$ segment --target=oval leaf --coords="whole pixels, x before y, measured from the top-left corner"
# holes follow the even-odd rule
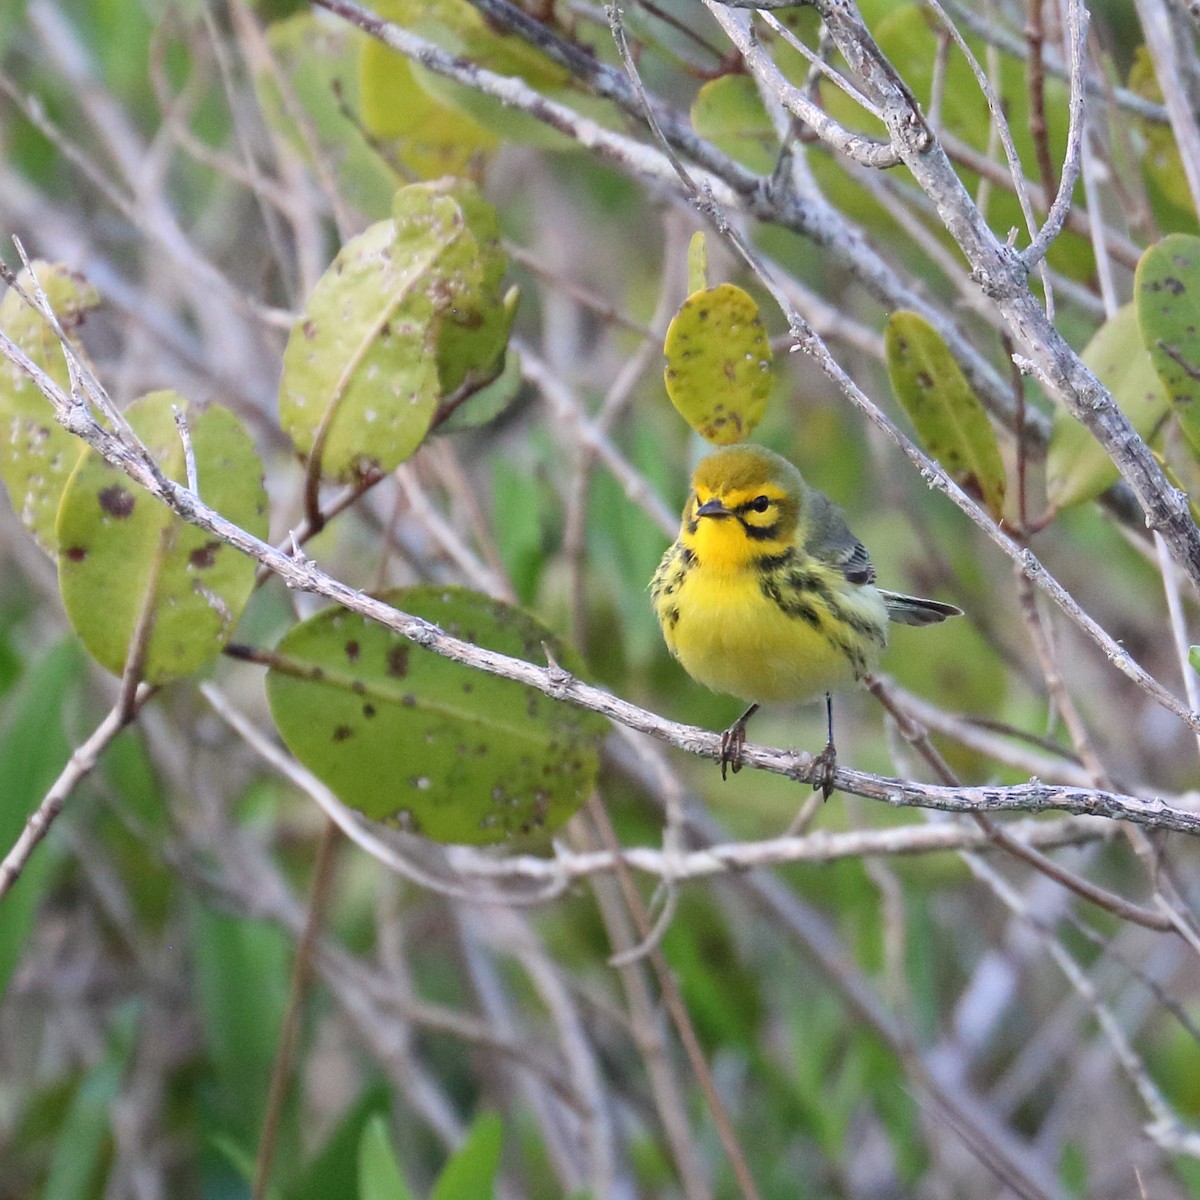
[[[60,587],[69,619],[88,650],[103,666],[119,675],[124,670],[139,617],[148,603],[150,626],[140,678],[157,685],[186,674],[216,656],[228,640],[253,589],[255,565],[251,559],[202,530],[181,521],[167,507],[106,462],[97,452],[89,450],[76,468],[63,495],[58,522]],[[262,468],[249,435],[233,413],[218,407],[186,413],[195,457],[199,494],[205,503],[260,539],[267,534],[267,507]],[[182,445],[172,409],[187,405],[176,393],[161,390],[133,402],[125,416],[168,476],[182,483],[186,475]]]
[[[553,700],[534,689],[466,667],[413,644],[380,625],[333,607],[294,628],[282,638],[266,682],[274,722],[291,751],[347,804],[371,818],[447,843],[483,844],[555,830],[579,808],[592,789],[598,767],[598,744],[607,724],[597,716]],[[530,661],[545,661],[545,647],[570,670],[571,656],[539,622],[521,610],[464,589],[432,586],[389,591],[381,599],[476,644]]]
[[[377,223],[346,244],[312,291],[305,311],[292,330],[284,355],[280,394],[280,422],[303,456],[319,458],[322,477],[349,481],[375,470],[389,471],[412,454],[426,434],[440,395],[436,351],[440,314],[478,288],[481,276],[477,250],[456,201],[426,188],[410,187],[396,193],[396,219]]]
[[[52,556],[58,551],[55,524],[64,486],[87,446],[59,425],[48,400],[24,373],[6,358],[0,361],[0,475],[16,513],[44,550]],[[26,355],[66,391],[70,386],[66,360],[54,332],[40,314],[28,306],[15,289],[9,289],[0,302],[0,328]],[[63,265],[36,261],[32,265],[43,291],[67,335],[83,321],[86,311],[100,303],[97,291],[81,277]],[[21,272],[17,281],[31,297],[34,293],[28,270]]]
[[[887,364],[892,389],[928,452],[959,485],[981,500],[997,520],[1003,513],[1006,478],[993,427],[945,342],[930,324],[914,312],[898,311],[889,319],[885,336]]]
[[[674,406],[697,433],[714,444],[725,445],[745,440],[763,417],[773,384],[770,346],[755,302],[743,289],[727,283],[689,295],[669,325],[664,343],[666,388]]]
[[[1200,237],[1174,233],[1148,249],[1139,261],[1135,277],[1135,292],[1139,325],[1153,364],[1168,393],[1177,419],[1193,450],[1200,453]]]
[[[1134,303],[1123,306],[1097,330],[1080,358],[1106,386],[1139,435],[1150,439],[1171,409],[1167,394],[1142,340]],[[1118,468],[1088,429],[1062,406],[1056,407],[1047,457],[1046,472],[1047,498],[1051,508],[1057,510],[1093,499],[1120,479]]]

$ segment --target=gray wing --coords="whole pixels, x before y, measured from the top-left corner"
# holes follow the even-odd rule
[[[824,494],[809,488],[805,496],[805,512],[801,517],[808,520],[804,546],[805,554],[839,569],[848,582],[859,585],[871,584],[875,581],[876,573],[866,548],[850,531],[842,513]]]
[[[962,615],[962,610],[956,606],[943,602],[879,589],[889,617],[892,622],[915,626],[921,626],[938,623],[950,617]]]

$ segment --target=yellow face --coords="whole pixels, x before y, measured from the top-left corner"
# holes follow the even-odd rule
[[[713,454],[699,465],[693,477],[693,490],[686,507],[680,537],[705,566],[720,570],[740,569],[752,562],[780,553],[794,543],[803,489],[798,471],[784,460],[760,448],[739,446]]]

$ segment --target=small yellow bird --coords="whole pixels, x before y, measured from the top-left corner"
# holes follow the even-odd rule
[[[876,666],[886,646],[888,620],[911,625],[933,624],[962,612],[953,605],[882,590],[874,586],[875,570],[865,547],[849,530],[841,512],[825,495],[809,486],[791,463],[765,448],[742,444],[706,456],[696,468],[677,540],[667,551],[650,585],[653,604],[669,650],[697,682],[750,702],[750,707],[722,736],[721,761],[723,779],[727,766],[740,770],[746,723],[763,701],[803,702],[826,695],[829,735],[816,785],[829,797],[837,758],[832,733],[831,690],[862,681]]]

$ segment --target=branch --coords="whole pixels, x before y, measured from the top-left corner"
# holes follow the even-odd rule
[[[938,209],[942,221],[966,257],[977,285],[995,304],[1038,375],[1100,442],[1136,495],[1145,512],[1147,527],[1161,533],[1171,552],[1194,584],[1200,588],[1200,532],[1192,518],[1186,495],[1168,481],[1159,463],[1095,375],[1084,365],[1053,324],[1028,286],[1028,266],[1018,252],[995,236],[958,177],[912,93],[869,34],[849,0],[813,0],[840,52],[861,80],[870,101],[877,106],[905,165]],[[704,0],[709,7],[718,8],[717,0]]]
[[[118,701],[85,742],[73,751],[67,763],[27,822],[21,834],[0,863],[0,900],[13,887],[35,849],[45,837],[74,789],[95,767],[105,749],[129,722],[144,699],[156,689],[143,684],[131,698],[123,692]]]

